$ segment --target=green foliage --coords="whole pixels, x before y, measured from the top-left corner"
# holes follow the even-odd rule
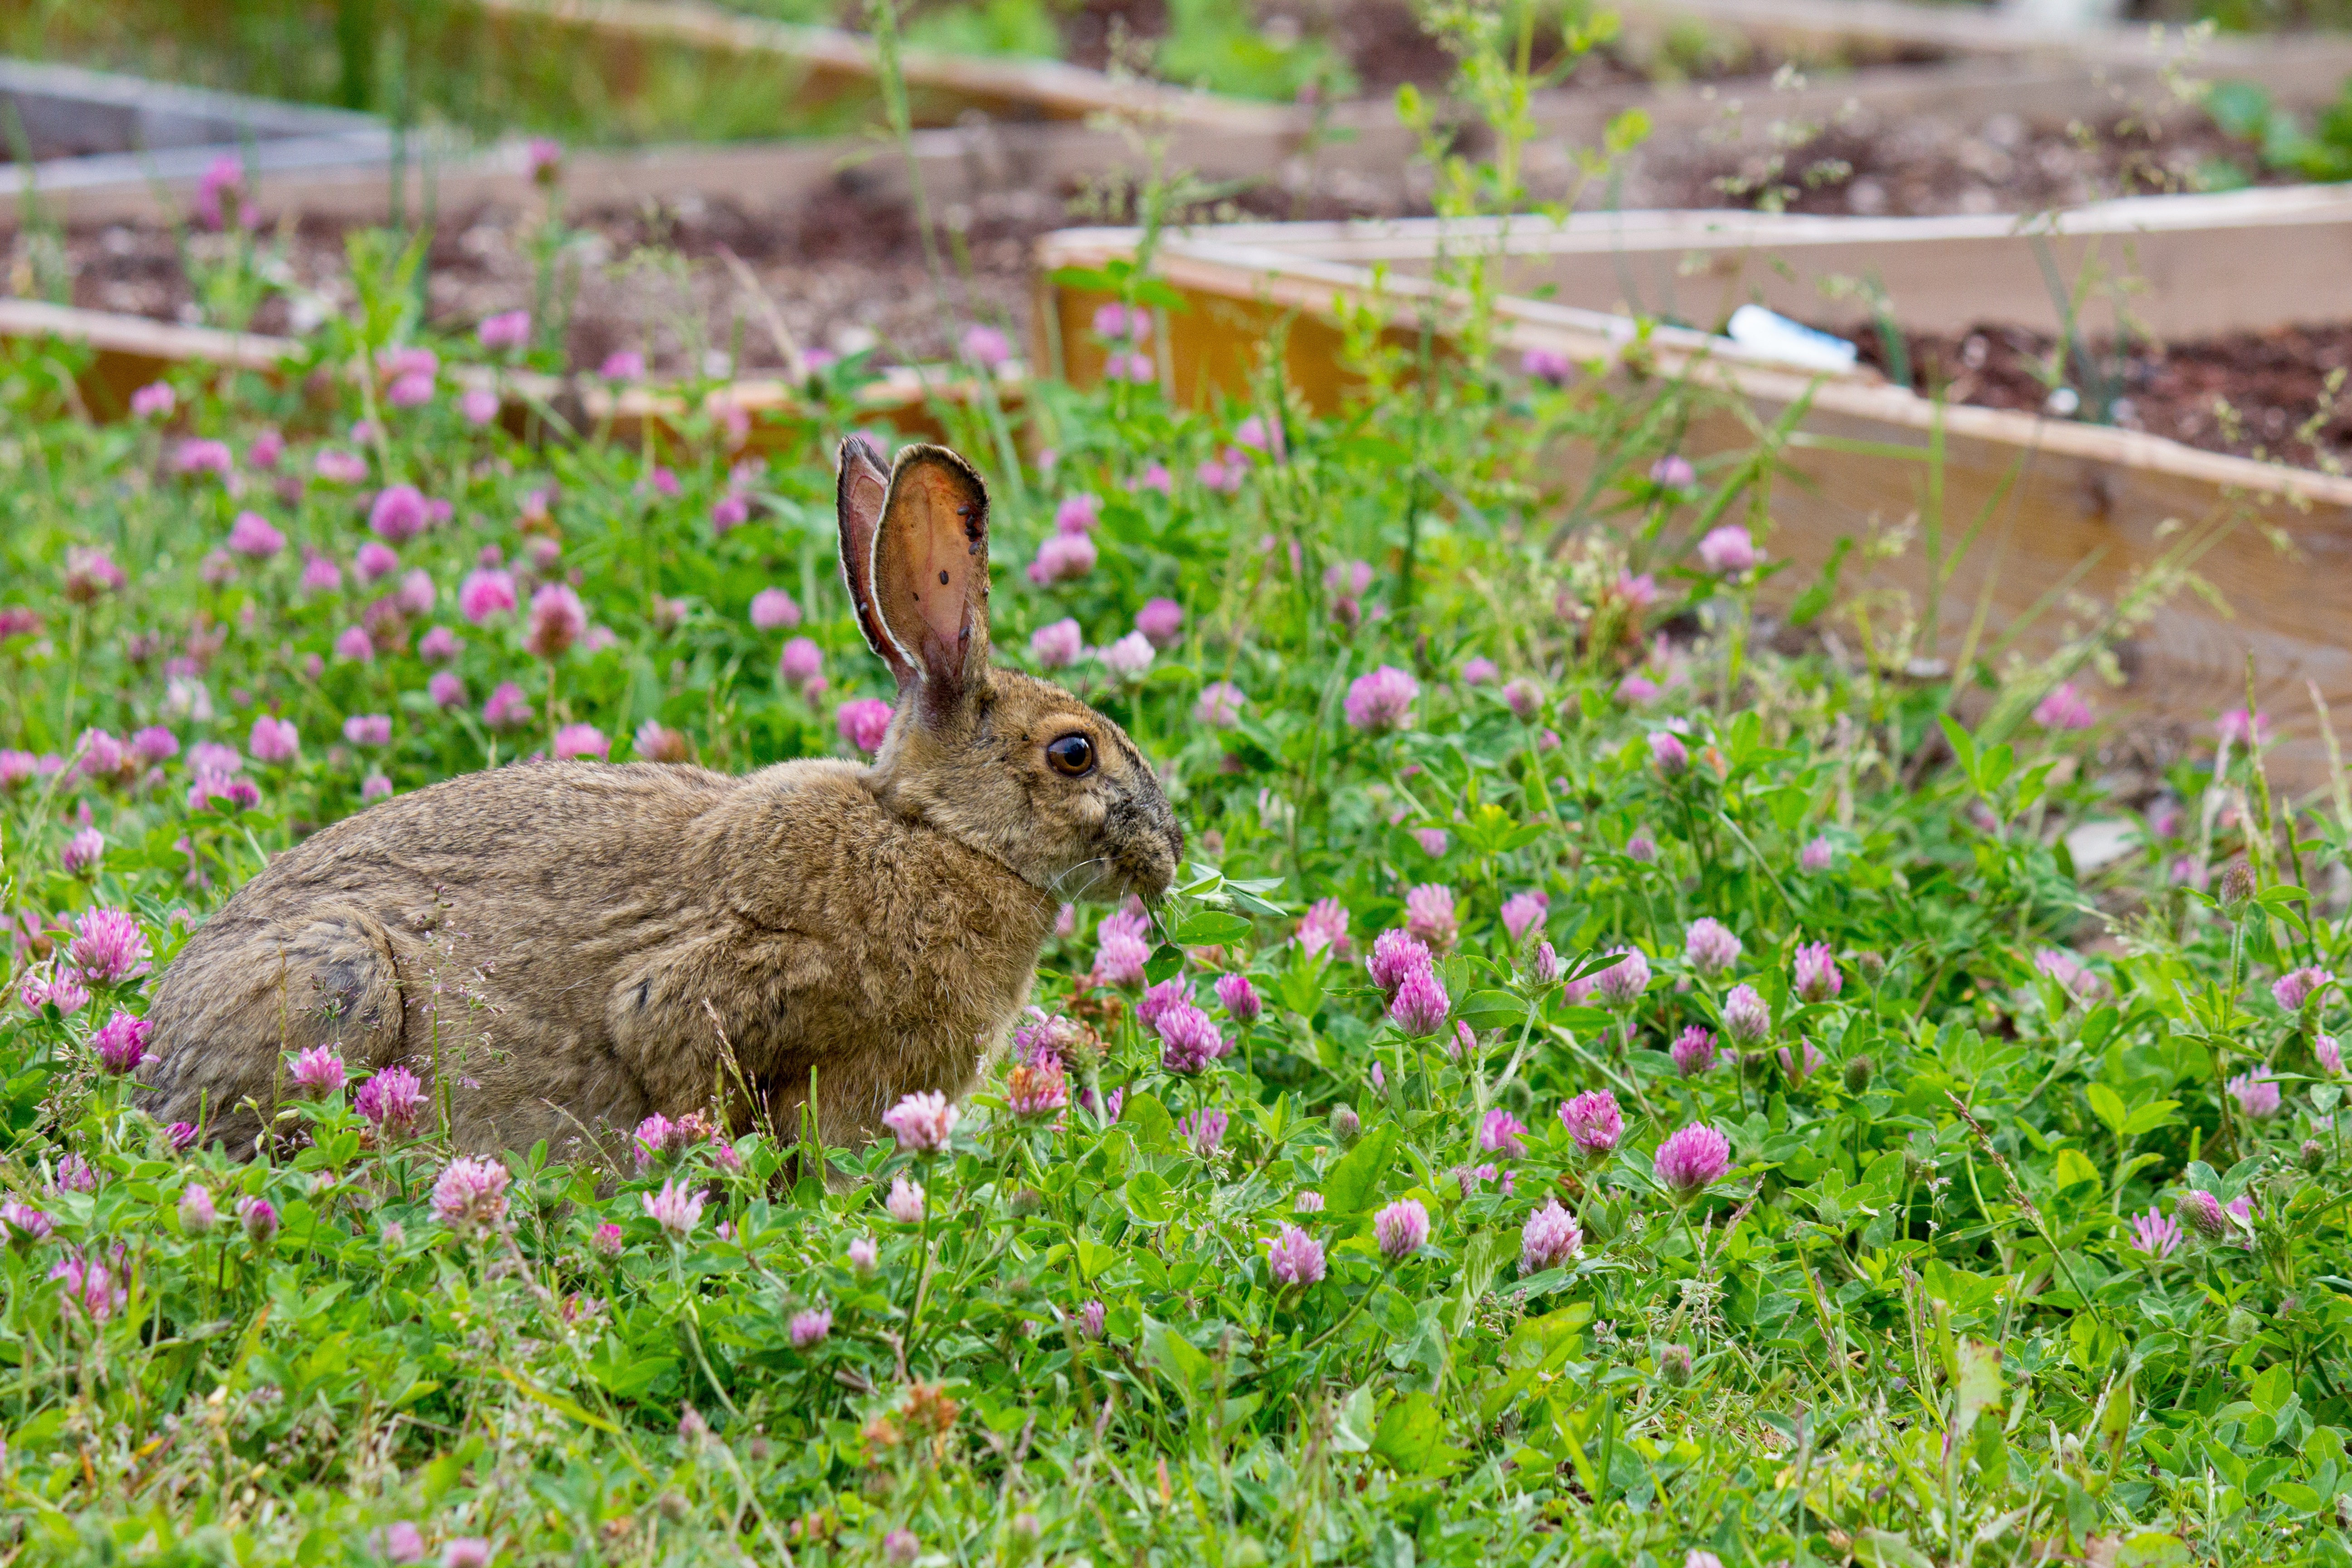
[[[2166,884],[2210,801],[2260,798],[2248,765],[2181,771],[2142,821],[2146,848],[2089,882],[2058,851],[2066,824],[2110,813],[2065,731],[1974,731],[1939,712],[1949,693],[1749,647],[1731,676],[1762,575],[1698,570],[1695,525],[1770,515],[1763,492],[1651,478],[1664,420],[1597,382],[1559,388],[1465,364],[1437,384],[1438,424],[1406,399],[1313,419],[1284,402],[1188,415],[1143,388],[1036,389],[1058,462],[1001,483],[999,654],[1065,616],[1108,646],[1155,595],[1183,606],[1182,635],[1140,671],[1077,673],[1165,766],[1199,858],[1160,912],[1151,971],[1209,1010],[1234,1049],[1204,1075],[1171,1074],[1080,935],[1048,948],[1040,1001],[1097,1020],[1120,1113],[1020,1116],[992,1069],[942,1156],[832,1150],[833,1187],[803,1174],[799,1131],[680,1134],[617,1173],[509,1154],[503,1215],[472,1229],[436,1208],[446,1150],[373,1127],[343,1095],[287,1105],[260,1159],[176,1152],[95,1060],[95,1026],[144,1005],[142,977],[5,1023],[7,1184],[52,1227],[0,1255],[7,1526],[35,1561],[157,1554],[166,1540],[242,1561],[357,1560],[369,1532],[415,1521],[431,1546],[479,1536],[515,1563],[650,1552],[862,1561],[903,1529],[928,1552],[1267,1559],[1304,1541],[1341,1560],[1828,1561],[1914,1563],[2048,1541],[2154,1563],[2225,1539],[2231,1560],[2337,1562],[2347,1289],[2334,1083],[2316,1054],[2338,993],[2290,1013],[2255,978],[2346,959],[2347,926],[2270,871],[2231,909]],[[842,749],[830,707],[884,687],[829,574],[829,415],[763,426],[764,469],[740,468],[724,421],[698,415],[665,452],[517,438],[351,379],[331,413],[249,382],[184,381],[175,429],[81,422],[25,360],[9,368],[10,582],[54,584],[68,548],[104,543],[131,571],[120,592],[15,595],[40,621],[5,641],[9,748],[64,755],[159,722],[183,744],[159,773],[33,770],[5,795],[16,927],[18,986],[39,985],[93,908],[136,912],[157,961],[268,854],[366,797],[530,752],[582,726],[619,756],[674,731],[723,767]],[[376,590],[302,588],[302,553],[350,563],[378,475],[451,500],[452,520],[400,548],[436,598],[394,626]],[[526,581],[572,571],[600,638],[534,662],[516,616],[454,616],[452,596],[488,547]],[[358,302],[319,345],[335,363],[414,346],[412,247],[377,236],[353,246]],[[1374,934],[1409,921],[1430,936],[1453,1016],[1436,1039],[1405,1034],[1360,963]],[[189,801],[196,742],[237,745],[272,709],[304,738],[298,758],[239,763],[258,801]],[[780,677],[750,600],[787,586],[835,683],[815,703]],[[1017,566],[1077,492],[1097,496],[1098,568],[1039,588]],[[1692,1121],[1725,1132],[1731,1167],[1682,1208],[1653,1179],[1658,1143]],[[1351,713],[1357,681],[1388,665],[1420,685],[1393,728]],[[1580,1148],[1558,1110],[1606,1089],[1625,1120],[1614,1149]],[[290,541],[268,560],[215,557],[238,512],[260,509]],[[2192,1188],[2238,1210],[2217,1240],[2159,1234]],[[2095,959],[2065,951],[2092,899],[2126,914],[2125,941]],[[1385,1256],[1373,1216],[1410,1201],[1432,1221],[1418,1254]],[[1324,1264],[1309,1284],[1276,1275],[1268,1244],[1297,1225]],[[364,485],[318,475],[371,400]],[[1347,911],[1347,952],[1291,940],[1310,901]],[[1685,954],[1698,916],[1722,920],[1743,947],[1727,969]],[[1535,455],[1604,437],[1600,478],[1560,480]],[[216,436],[237,456],[242,494],[174,459]],[[1248,974],[1265,1009],[1244,1028],[1208,988],[1212,973]],[[1714,1031],[1724,1064],[1685,1077],[1664,1048],[1689,1029]],[[1581,1233],[1577,1251],[1521,1257],[1555,1199]],[[2343,860],[2341,827],[2301,821],[2305,879]],[[478,705],[505,679],[535,706],[521,730],[494,729]],[[1737,984],[1772,1019],[1753,1050],[1726,1032]],[[1832,574],[1813,595],[1816,624],[1863,626]],[[650,1215],[666,1183],[706,1199],[677,1233]],[[282,492],[252,457],[264,421],[288,434]],[[95,868],[62,861],[85,805],[105,845]],[[714,533],[710,509],[731,491],[756,500],[750,522]],[[1624,945],[1651,966],[1636,994],[1605,989]],[[277,1232],[255,1241],[234,1220],[244,1199],[274,1205]],[[1194,714],[1212,680],[1243,690],[1231,721]],[[1194,477],[1249,438],[1237,489]],[[2286,1097],[2272,1112],[2223,1082],[2266,1074]],[[369,711],[392,715],[390,743],[335,739]],[[1791,967],[1799,943],[1824,943],[1835,986]],[[926,1191],[919,1221],[882,1206],[901,1176]],[[228,1219],[207,1232],[180,1217],[196,1185]],[[463,634],[446,668],[422,660],[429,625]],[[1649,739],[1674,725],[1692,761],[1662,770]],[[462,708],[425,689],[436,670],[464,681]],[[1934,738],[1950,766],[1906,766]]]
[[[2263,165],[2315,182],[2330,183],[2352,179],[2352,79],[2347,79],[2342,96],[2320,113],[2316,124],[2306,128],[2301,116],[2276,107],[2265,87],[2245,79],[2217,82],[2210,89],[2205,103],[2217,126],[2229,135],[2253,144]]]
[[[1296,98],[1302,89],[1314,84],[1331,96],[1345,96],[1353,89],[1350,80],[1328,40],[1260,27],[1249,8],[1214,0],[1169,0],[1169,32],[1155,52],[1155,68],[1166,79],[1236,96],[1286,101]]]
[[[1053,15],[1041,0],[983,0],[980,5],[962,5],[929,10],[909,20],[905,30],[908,45],[960,55],[1004,55],[1055,58],[1060,54],[1060,36]]]
[[[1467,302],[1446,357],[1361,312],[1339,323],[1361,394],[1317,414],[1285,384],[1279,328],[1246,401],[1181,409],[1150,383],[1030,386],[1019,436],[1001,405],[933,408],[993,484],[996,657],[1035,668],[1071,621],[1087,653],[1052,668],[1128,726],[1179,805],[1191,860],[1158,910],[1080,912],[1044,950],[1034,1019],[982,1068],[945,1150],[830,1149],[728,1100],[670,1108],[612,1168],[529,1149],[469,1167],[440,1139],[434,1057],[413,1124],[343,1087],[275,1101],[257,1149],[182,1148],[108,1065],[182,941],[276,853],[381,795],[552,751],[745,768],[855,752],[841,705],[892,696],[834,575],[830,447],[865,412],[858,363],[820,375],[801,409],[750,422],[693,384],[659,443],[621,444],[557,416],[477,423],[461,394],[553,355],[426,334],[406,237],[355,242],[352,302],[286,382],[184,371],[169,413],[95,424],[72,395],[73,351],[22,344],[1,357],[0,829],[11,935],[0,1050],[0,1547],[18,1562],[354,1563],[481,1552],[499,1562],[1682,1563],[2344,1563],[2352,1302],[2340,1076],[2352,824],[2275,797],[2242,738],[2125,795],[2054,686],[2106,653],[2094,636],[2034,666],[1942,640],[1940,616],[1885,586],[1911,546],[1876,534],[1802,581],[1774,581],[1776,479],[1794,415],[1726,449],[1696,444],[1745,412],[1654,370],[1637,336],[1618,373],[1497,360],[1488,257],[1448,259]],[[1497,28],[1460,17],[1471,89],[1505,124],[1502,164],[1443,170],[1450,211],[1515,199],[1527,86]],[[455,918],[419,990],[455,1038],[496,991]],[[1139,936],[1154,1009],[1189,1002],[1231,1048],[1199,1072],[1171,1068],[1131,969]],[[527,605],[572,591],[590,627],[569,649],[534,651]],[[1969,552],[1921,459],[1929,582]],[[403,484],[448,510],[417,533],[369,521]],[[1157,310],[1178,300],[1142,268],[1082,280]],[[1034,573],[1066,517],[1097,552],[1086,571]],[[106,910],[136,927],[148,969],[99,962]],[[227,297],[268,287],[267,255],[226,246]],[[2128,589],[2110,629],[2185,579],[2174,563]],[[2078,829],[2123,824],[2137,837],[2095,868]],[[1771,626],[1784,589],[1819,645]],[[1767,559],[1727,565],[1732,528]]]

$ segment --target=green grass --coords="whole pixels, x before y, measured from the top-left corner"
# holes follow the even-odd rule
[[[1146,974],[1125,976],[1094,909],[1047,948],[1034,1000],[1118,1111],[1015,1114],[1012,1063],[992,1061],[943,1152],[808,1148],[736,1113],[612,1171],[510,1152],[499,1205],[453,1219],[430,1195],[452,1163],[435,1126],[374,1126],[346,1089],[278,1105],[259,1158],[175,1148],[104,1063],[186,934],[275,853],[380,794],[562,747],[698,757],[728,771],[851,751],[839,705],[896,693],[856,636],[834,572],[829,465],[860,367],[835,367],[744,468],[725,420],[698,413],[657,450],[469,422],[449,366],[517,360],[446,339],[427,398],[394,407],[385,376],[175,377],[172,413],[95,426],[67,398],[71,351],[19,345],[2,362],[0,820],[13,944],[0,1022],[0,1182],[23,1208],[0,1262],[0,1542],[17,1563],[372,1563],[407,1554],[498,1563],[2345,1563],[2347,1290],[2338,987],[2280,987],[2294,972],[2346,968],[2348,825],[2332,803],[2275,797],[2242,740],[2197,745],[2148,790],[2112,795],[2061,680],[2097,701],[2095,639],[2001,668],[1903,628],[1936,616],[1778,566],[1769,429],[1746,450],[1678,451],[1714,395],[1661,379],[1535,378],[1494,353],[1475,258],[1454,259],[1472,301],[1443,357],[1349,327],[1361,395],[1317,416],[1265,373],[1244,402],[1179,409],[1149,385],[1034,386],[1017,433],[993,409],[937,411],[995,489],[995,647],[1012,667],[1066,619],[1097,650],[1180,606],[1165,647],[1064,668],[1161,767],[1192,862],[1146,925]],[[357,304],[308,346],[321,367],[419,346],[411,255],[375,237],[353,248]],[[460,608],[488,552],[522,590],[572,583],[597,632],[552,661],[528,653],[520,615]],[[404,483],[450,508],[373,588],[356,578],[374,493]],[[1175,1071],[1137,1014],[1145,982],[1186,995],[1234,1048],[1202,1071]],[[1094,567],[1043,587],[1022,569],[1076,496],[1095,497]],[[1677,1192],[1659,1146],[1692,1123],[1721,1132],[1726,1163]],[[88,946],[111,910],[134,921],[152,970],[109,977]],[[1366,956],[1392,931],[1424,939],[1429,964],[1390,1003]],[[2140,837],[2116,861],[2078,865],[2072,828],[2121,818]],[[203,297],[249,301],[270,270],[236,242]],[[1459,168],[1440,206],[1519,200],[1505,176]],[[812,642],[831,684],[814,694],[780,672],[788,637]],[[29,1008],[66,965],[89,969],[88,1002]],[[464,1011],[477,952],[450,952],[448,1006]],[[761,628],[754,596],[781,588],[801,621]],[[655,1219],[663,1188],[702,1195],[689,1224]],[[509,682],[533,711],[500,728],[485,709]],[[1155,308],[1168,291],[1134,274],[1098,279]],[[1885,678],[1936,655],[1960,662],[1948,679]]]

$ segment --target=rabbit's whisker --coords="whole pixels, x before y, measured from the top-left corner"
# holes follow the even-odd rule
[[[1056,876],[1053,881],[1053,889],[1058,894],[1066,892],[1064,885],[1070,878],[1091,868],[1107,865],[1108,857],[1098,856],[1075,865]],[[1075,897],[1083,898],[1089,896],[1104,879],[1099,872],[1089,875],[1085,885]]]

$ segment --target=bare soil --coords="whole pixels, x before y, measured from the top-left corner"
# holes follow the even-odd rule
[[[1836,216],[1916,216],[2033,212],[2128,195],[2202,189],[2224,166],[2237,171],[2232,182],[2284,183],[2291,177],[2261,172],[2251,148],[2223,134],[2202,112],[2125,113],[2096,123],[2028,121],[2004,112],[1970,123],[1934,115],[1890,117],[1861,111],[1822,125],[1772,124],[1769,100],[1751,109],[1747,133],[1653,140],[1631,159],[1615,204],[1627,208],[1755,207]]]
[[[1256,23],[1270,35],[1327,41],[1347,68],[1362,96],[1385,99],[1402,84],[1435,90],[1453,79],[1455,58],[1426,31],[1412,0],[1256,0]],[[1581,87],[1672,79],[1723,79],[1768,75],[1781,62],[1730,37],[1693,35],[1663,48],[1637,47],[1613,41],[1592,50],[1568,79]],[[1139,63],[1148,44],[1165,37],[1171,25],[1166,0],[1086,0],[1062,26],[1063,58],[1095,69]]]
[[[1915,336],[1901,343],[1915,390],[1979,405],[2032,412],[2073,405],[2080,417],[2095,418],[2210,450],[2312,467],[2352,458],[2352,408],[2339,392],[2352,367],[2352,323],[2158,344],[2097,340],[2062,353],[2054,338],[2012,327],[1985,324],[1957,337]],[[1892,346],[1870,332],[1858,339],[1863,361],[1891,374]]]
[[[428,322],[462,332],[489,314],[555,301],[571,363],[592,368],[617,349],[639,351],[656,374],[677,374],[698,363],[710,374],[754,375],[783,367],[783,350],[771,322],[779,319],[794,344],[845,353],[877,345],[886,364],[950,359],[965,327],[984,322],[1024,343],[1029,326],[1032,242],[1051,230],[1106,216],[1086,210],[1079,193],[1003,192],[949,208],[928,257],[911,207],[829,187],[792,206],[754,205],[688,194],[667,205],[572,210],[542,297],[538,212],[490,203],[441,215],[425,263]],[[214,235],[180,236],[161,225],[117,224],[68,232],[64,249],[75,306],[193,323],[205,321],[184,254],[200,270],[225,258],[231,242]],[[294,335],[352,301],[342,225],[311,219],[266,228],[257,242],[285,286],[243,324],[257,331]],[[1222,200],[1202,216],[1333,220],[1391,210],[1314,194],[1296,197],[1268,189]],[[0,229],[0,248],[18,292],[31,291],[33,244]]]
[[[1020,339],[1026,328],[1029,241],[1062,222],[1061,203],[1039,201],[1033,214],[1015,197],[970,215],[959,247],[942,241],[936,281],[908,208],[829,190],[781,213],[689,195],[672,205],[569,214],[569,236],[553,262],[546,298],[562,319],[571,363],[593,368],[616,349],[643,352],[656,374],[678,374],[698,360],[713,374],[756,374],[782,367],[783,352],[769,321],[772,310],[798,346],[849,351],[877,344],[887,363],[948,358],[964,325],[987,321]],[[493,205],[442,215],[425,261],[429,321],[462,331],[492,312],[543,306],[534,213]],[[186,321],[202,321],[178,237],[162,226],[123,224],[68,233],[65,245],[76,306]],[[288,289],[263,303],[249,327],[264,332],[298,332],[352,301],[341,226],[310,219],[269,230],[260,238]],[[198,236],[186,242],[200,267],[227,248],[218,237]],[[731,252],[755,281],[747,288],[726,258]]]

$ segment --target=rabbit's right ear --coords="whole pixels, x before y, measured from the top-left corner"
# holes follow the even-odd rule
[[[862,436],[851,435],[841,446],[836,499],[841,569],[854,613],[869,648],[885,662],[901,686],[915,677],[915,665],[908,650],[892,637],[880,616],[873,587],[877,535],[889,495],[890,475],[881,458]]]
[[[873,596],[882,631],[911,663],[918,676],[913,685],[901,674],[900,688],[919,698],[919,710],[930,724],[947,723],[987,680],[990,655],[989,616],[988,497],[980,476],[965,459],[943,446],[916,445],[900,449],[893,468],[874,550]]]

